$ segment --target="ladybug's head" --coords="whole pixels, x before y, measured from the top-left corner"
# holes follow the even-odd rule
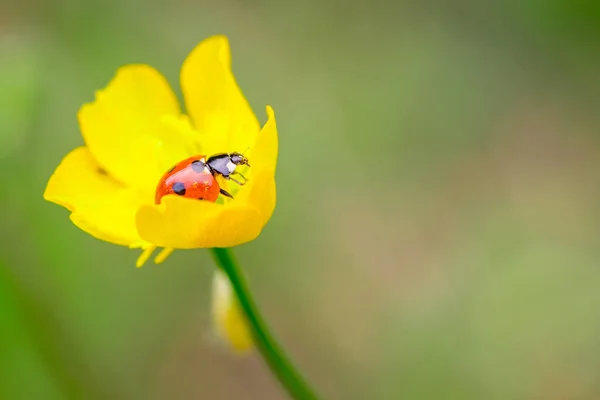
[[[244,155],[240,153],[235,152],[230,154],[230,158],[231,162],[238,166],[241,165],[245,165],[250,166],[248,160]]]

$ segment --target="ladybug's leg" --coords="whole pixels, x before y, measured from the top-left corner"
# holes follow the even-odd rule
[[[230,198],[233,199],[233,196],[229,193],[223,189],[220,189],[220,193],[225,196]]]
[[[242,176],[240,177],[244,179],[244,184],[249,180],[241,173],[237,171],[235,171],[234,174],[237,175]]]
[[[241,186],[242,186],[247,182],[242,183],[235,179],[230,176],[224,176],[225,179],[230,180],[236,183]]]

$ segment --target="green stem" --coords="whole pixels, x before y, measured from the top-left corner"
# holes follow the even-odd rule
[[[211,252],[217,264],[226,273],[237,296],[240,305],[246,316],[257,347],[270,368],[294,400],[318,400],[318,397],[296,369],[269,331],[252,296],[251,292],[231,250],[227,248],[212,248]]]

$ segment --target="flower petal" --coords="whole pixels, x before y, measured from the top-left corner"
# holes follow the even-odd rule
[[[253,348],[253,342],[251,333],[244,315],[236,298],[228,278],[221,270],[216,270],[213,278],[212,297],[212,316],[215,329],[220,338],[225,339],[233,349],[239,352],[245,352]]]
[[[263,225],[267,223],[271,216],[274,210],[276,202],[276,197],[275,174],[274,168],[269,166],[264,168],[254,175],[251,181],[240,190],[237,193],[234,201],[238,202],[242,202],[258,210],[261,215]]]
[[[236,192],[234,190],[235,201],[243,202],[259,210],[262,216],[263,224],[266,224],[272,215],[276,202],[276,194],[275,173],[278,151],[278,137],[275,117],[273,109],[268,105],[266,108],[268,119],[258,136],[256,142],[252,147],[248,155],[251,166],[249,175],[251,178],[247,184]]]
[[[140,239],[135,224],[135,215],[138,208],[143,204],[152,203],[152,197],[143,196],[140,192],[126,187],[112,178],[100,167],[86,147],[78,147],[69,153],[61,162],[48,182],[44,195],[45,199],[65,207],[71,211],[70,217],[74,224],[96,238],[116,244],[134,247],[144,247],[148,245]]]
[[[278,134],[274,110],[270,106],[266,106],[266,112],[268,117],[267,121],[256,138],[255,142],[252,146],[247,156],[253,169],[257,171],[261,170],[264,167],[271,167],[274,171],[277,163],[278,151]]]
[[[260,126],[251,108],[240,90],[232,73],[230,51],[228,40],[225,36],[213,36],[203,41],[192,51],[183,64],[181,72],[181,84],[187,111],[200,134],[204,153],[209,154],[238,151],[242,152],[253,143]]]
[[[256,142],[251,147],[247,155],[251,167],[242,166],[238,167],[239,171],[249,178],[248,184],[243,187],[234,184],[230,186],[227,181],[219,180],[220,185],[237,199],[247,200],[252,199],[253,205],[260,210],[264,217],[265,224],[270,217],[273,211],[275,204],[275,183],[274,178],[277,161],[278,151],[278,135],[275,117],[273,109],[268,105],[266,108],[268,119],[256,138]],[[256,183],[257,179],[261,182],[255,186],[261,189],[256,191],[252,196],[249,193]],[[259,201],[260,198],[268,201],[265,202]],[[258,177],[259,174],[263,174],[263,176]],[[270,178],[266,179],[269,174]]]
[[[153,191],[161,175],[173,164],[191,155],[193,144],[191,138],[194,134],[190,125],[180,116],[180,109],[176,98],[165,79],[158,71],[147,65],[130,65],[119,69],[115,77],[105,89],[97,92],[95,101],[82,107],[78,116],[82,134],[91,152],[100,165],[118,180],[130,186],[148,191]]]
[[[225,205],[171,195],[166,195],[162,200],[160,205],[149,205],[143,206],[137,211],[136,222],[139,235],[145,240],[158,246],[179,249],[219,247],[229,247],[238,245],[252,240],[258,236],[262,228],[262,217],[259,211],[252,207],[243,203],[231,202]]]

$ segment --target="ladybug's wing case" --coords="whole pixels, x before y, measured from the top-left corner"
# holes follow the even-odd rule
[[[159,182],[156,191],[155,202],[159,204],[163,196],[173,194],[185,197],[210,201],[215,202],[219,194],[220,186],[204,162],[205,158],[202,156],[196,156],[185,160],[178,164],[163,176]]]

